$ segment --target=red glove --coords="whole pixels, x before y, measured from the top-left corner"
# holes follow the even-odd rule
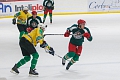
[[[29,27],[25,30],[29,33],[34,29],[30,27]]]
[[[90,34],[88,33],[84,33],[83,36],[87,38],[90,38]]]
[[[64,37],[69,37],[70,33],[71,32],[67,31],[64,33]]]

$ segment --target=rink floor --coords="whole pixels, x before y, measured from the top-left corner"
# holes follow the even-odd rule
[[[48,54],[43,50],[45,49],[40,48],[39,45],[36,48],[40,56],[38,63],[36,67],[38,74],[39,72],[39,77],[30,77],[28,76],[30,64],[30,61],[19,69],[20,73],[19,75],[15,75],[9,72],[15,63],[19,61],[22,57],[21,51],[18,42],[19,44],[19,34],[18,30],[16,26],[11,24],[12,22],[11,18],[5,19],[0,19],[0,25],[1,23],[0,30],[0,78],[5,78],[8,80],[119,80],[120,78],[120,14],[80,14],[82,15],[54,16],[53,17],[53,24],[49,24],[49,17],[47,17],[46,23],[48,27],[45,32],[46,33],[53,33],[57,34],[58,33],[63,34],[66,30],[66,28],[71,26],[71,25],[76,23],[78,19],[82,19],[86,20],[87,24],[86,25],[90,30],[93,37],[93,41],[91,42],[90,42],[85,39],[85,41],[83,45],[83,49],[82,54],[80,57],[79,61],[74,64],[68,71],[65,68],[68,62],[68,60],[65,66],[61,66],[61,60],[59,57]],[[52,36],[46,36],[45,39],[49,45],[53,47],[55,49],[55,53],[61,56],[64,56],[67,52],[67,48],[69,41],[70,38],[66,38],[60,35],[54,36],[56,35]]]

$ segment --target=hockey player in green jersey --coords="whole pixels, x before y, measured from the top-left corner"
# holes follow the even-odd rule
[[[30,30],[34,30],[32,29],[37,28],[38,24],[42,23],[42,21],[41,17],[37,16],[37,12],[36,11],[32,11],[32,16],[27,19],[27,28],[28,26],[27,31],[28,33],[32,31]]]
[[[24,56],[20,61],[15,64],[11,71],[12,73],[19,74],[19,72],[18,68],[19,68],[25,64],[30,61],[30,60],[32,56],[31,64],[29,72],[30,77],[31,76],[38,76],[38,74],[35,70],[36,66],[39,56],[38,52],[36,51],[35,46],[39,43],[40,43],[40,47],[43,48],[45,48],[49,54],[53,55],[54,57],[54,49],[47,44],[44,39],[43,33],[45,30],[46,26],[43,24],[39,24],[38,27],[33,30],[29,33],[28,34],[24,34],[20,40],[19,44],[22,52],[23,57]]]
[[[43,3],[44,8],[44,12],[43,23],[45,22],[48,12],[49,13],[50,19],[50,23],[52,23],[52,12],[54,9],[54,0],[44,0]]]
[[[15,24],[13,25],[17,24],[18,29],[20,33],[19,38],[20,39],[21,38],[23,34],[27,33],[26,28],[27,28],[26,23],[27,18],[31,16],[32,15],[28,12],[28,8],[26,7],[24,7],[23,10],[22,10],[14,15],[14,18],[12,20],[12,24]],[[16,24],[16,20],[17,18],[17,22]]]
[[[64,35],[64,37],[69,37],[70,33],[72,33],[72,36],[69,43],[68,49],[68,53],[63,57],[62,61],[62,65],[65,65],[66,60],[71,58],[70,62],[67,64],[66,69],[67,71],[69,69],[71,65],[72,65],[77,61],[79,60],[79,56],[81,55],[82,49],[82,45],[84,41],[84,37],[87,38],[88,41],[92,41],[92,37],[90,32],[88,28],[86,26],[85,28],[86,21],[85,21],[81,19],[79,19],[77,23],[79,24],[75,24],[68,28],[67,29],[67,30]]]

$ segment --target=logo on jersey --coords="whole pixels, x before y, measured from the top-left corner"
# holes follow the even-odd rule
[[[52,5],[50,2],[46,5],[49,7],[53,6]]]
[[[32,27],[37,27],[38,24],[36,22],[32,22],[31,26],[32,24]]]
[[[75,39],[81,39],[82,38],[82,34],[78,31],[74,33],[73,36]]]

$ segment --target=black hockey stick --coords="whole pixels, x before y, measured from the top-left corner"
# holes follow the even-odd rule
[[[64,58],[62,57],[57,54],[53,54],[60,58]]]
[[[49,53],[49,50],[46,48],[44,48],[46,53]],[[54,55],[55,55],[60,58],[63,58],[57,54],[54,53]]]
[[[62,59],[64,57],[62,57],[57,54],[53,54]],[[69,61],[71,60],[66,60]]]

